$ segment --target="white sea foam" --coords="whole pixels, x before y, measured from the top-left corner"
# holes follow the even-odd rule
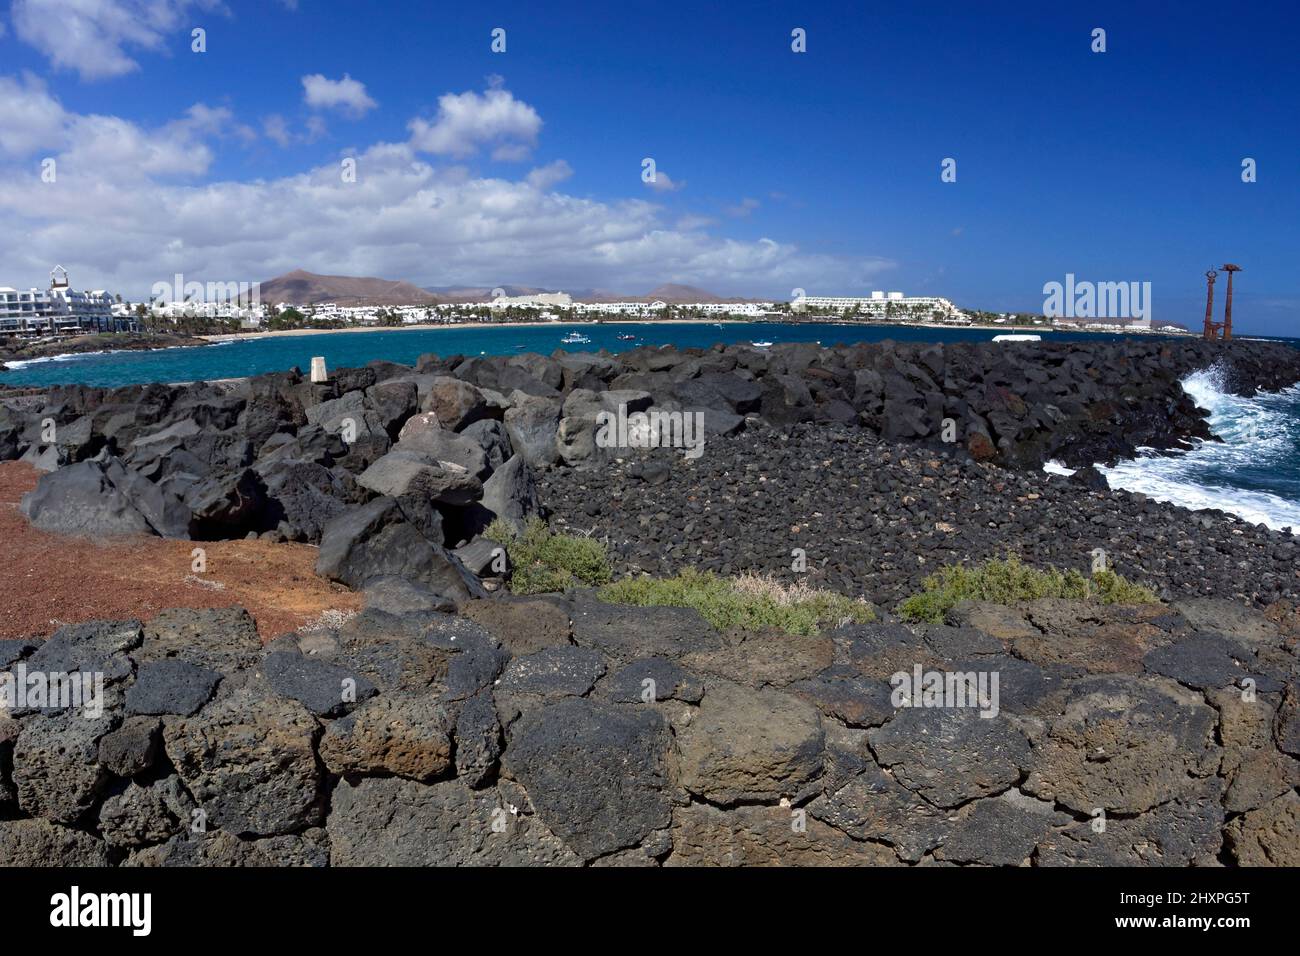
[[[8,361],[4,363],[7,370],[15,370],[45,363],[73,361],[86,358],[111,354],[107,351],[96,351],[92,352],[70,353],[40,357],[24,360]]]
[[[1222,387],[1222,370],[1215,368],[1191,374],[1182,385],[1198,406],[1210,412],[1209,427],[1223,442],[1203,442],[1187,452],[1170,455],[1149,454],[1109,467],[1097,465],[1112,487],[1121,488],[1192,509],[1218,509],[1275,529],[1287,527],[1300,534],[1300,495],[1278,494],[1267,487],[1300,488],[1296,483],[1296,469],[1300,459],[1300,386],[1277,394],[1261,394],[1249,399],[1228,394]]]
[[[212,342],[205,346],[183,345],[166,346],[153,349],[118,349],[68,353],[39,357],[26,360],[17,360],[5,362],[5,370],[14,371],[31,366],[54,362],[67,362],[118,354],[146,354],[150,352],[156,352],[203,347],[212,347],[233,344],[234,339],[217,342]]]

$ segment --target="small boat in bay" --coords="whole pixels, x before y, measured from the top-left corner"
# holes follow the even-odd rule
[[[568,334],[561,339],[561,344],[589,344],[592,339],[578,332],[574,331]]]

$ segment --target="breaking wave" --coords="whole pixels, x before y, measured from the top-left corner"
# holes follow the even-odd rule
[[[1275,529],[1289,528],[1300,535],[1300,385],[1279,393],[1244,398],[1232,395],[1223,389],[1223,370],[1218,366],[1191,374],[1182,382],[1185,390],[1199,406],[1210,412],[1209,426],[1222,442],[1202,442],[1189,451],[1167,455],[1148,453],[1112,467],[1097,465],[1112,487],[1121,488],[1192,509],[1218,509]]]

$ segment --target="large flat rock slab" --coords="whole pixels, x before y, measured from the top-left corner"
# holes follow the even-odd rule
[[[165,721],[164,738],[166,752],[189,791],[206,815],[206,825],[239,835],[266,836],[286,834],[320,822],[323,814],[321,799],[322,780],[315,747],[319,726],[306,709],[297,701],[257,696],[249,691],[215,702],[195,717]]]
[[[575,642],[581,646],[596,648],[616,663],[627,663],[646,656],[660,656],[679,662],[689,653],[714,651],[722,649],[722,639],[715,629],[696,611],[686,608],[664,607],[636,607],[604,603],[589,595],[580,595],[575,602],[573,614],[573,633]]]
[[[511,805],[494,788],[475,792],[456,780],[426,785],[396,778],[363,778],[354,783],[342,779],[333,792],[327,829],[330,840],[330,861],[333,866],[492,866],[577,865],[581,860],[535,817],[512,811]]]
[[[1109,813],[1137,814],[1182,795],[1197,778],[1215,774],[1223,754],[1215,741],[1217,714],[1201,696],[1168,681],[1158,684],[1126,677],[1091,677],[1076,682],[1063,712],[1049,723],[1041,739],[1035,739],[1036,760],[1023,789],[1041,798],[1055,801],[1088,816],[1098,807]]]
[[[901,863],[889,848],[878,843],[856,841],[844,833],[802,812],[778,806],[741,806],[728,810],[696,803],[674,811],[672,830],[673,851],[664,864],[670,866],[897,866]]]
[[[791,799],[823,771],[825,740],[817,708],[797,697],[770,689],[753,689],[724,682],[709,687],[696,714],[686,723],[677,727],[677,740],[681,758],[680,782],[688,791],[716,804]]]
[[[671,821],[668,774],[669,730],[660,715],[644,705],[627,707],[569,698],[525,714],[511,730],[503,761],[510,774],[525,788],[541,819],[564,841],[588,860],[633,846]]]
[[[888,724],[868,732],[871,746],[882,766],[887,767],[899,782],[939,807],[954,807],[974,798],[995,794],[1015,783],[1034,760],[1028,739],[1018,726],[1005,716],[983,717],[978,709],[904,707]]]

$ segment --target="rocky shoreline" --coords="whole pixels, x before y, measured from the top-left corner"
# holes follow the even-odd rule
[[[1218,365],[1229,389],[1244,395],[1300,383],[1300,352],[1279,343],[1130,342],[921,345],[882,343],[830,349],[797,343],[766,350],[717,346],[710,350],[638,349],[616,356],[588,353],[499,357],[424,356],[416,368],[385,362],[336,371],[328,383],[310,383],[297,370],[236,381],[107,389],[71,386],[0,402],[0,460],[20,458],[51,474],[27,506],[34,521],[57,530],[96,534],[144,531],[171,537],[225,538],[257,533],[319,544],[328,521],[387,496],[406,508],[401,517],[439,547],[470,539],[505,508],[513,519],[541,509],[533,491],[537,475],[558,467],[590,468],[628,459],[653,459],[652,474],[683,460],[661,448],[630,448],[625,426],[618,448],[596,439],[602,415],[674,414],[679,424],[698,419],[705,441],[748,433],[764,449],[799,425],[829,426],[946,455],[955,462],[985,462],[1018,471],[1038,471],[1049,458],[1080,468],[1134,456],[1139,446],[1174,449],[1214,437],[1179,381],[1192,371]]]
[[[688,566],[727,575],[750,569],[868,599],[891,608],[941,565],[1012,553],[1040,566],[1088,569],[1098,548],[1116,571],[1157,591],[1163,599],[1216,596],[1263,607],[1278,601],[1300,602],[1300,539],[1291,532],[1254,525],[1224,511],[1190,511],[1137,494],[1089,483],[1086,474],[1068,477],[1037,471],[1013,471],[960,458],[950,452],[881,441],[866,431],[829,425],[798,425],[780,432],[758,429],[713,441],[699,462],[652,469],[637,461],[616,462],[603,469],[556,469],[543,475],[539,488],[557,529],[607,538],[618,572],[670,575]],[[806,571],[792,571],[795,548],[806,558]]]
[[[100,718],[35,704],[0,717],[0,863],[116,865],[801,865],[1296,865],[1300,860],[1300,706],[1295,689],[1300,621],[1295,538],[1212,512],[1191,512],[1103,488],[1086,468],[1071,480],[1041,473],[1049,457],[1080,467],[1212,437],[1178,380],[1215,364],[1241,395],[1300,382],[1300,352],[1272,343],[1118,342],[725,349],[422,359],[415,369],[380,361],[312,384],[296,371],[237,382],[115,389],[64,388],[0,403],[0,458],[23,458],[47,472],[21,506],[35,526],[70,535],[155,534],[198,541],[254,536],[319,544],[318,574],[362,591],[367,609],[352,618],[262,643],[242,610],[170,610],[149,621],[94,622],[0,644],[0,669],[103,676]],[[587,590],[529,598],[505,594],[484,530],[492,519],[517,524],[536,514],[607,540],[620,572],[790,570],[792,551],[806,552],[807,581],[880,604],[877,620],[809,636],[716,629],[692,609],[609,605]],[[1163,603],[1129,606],[1046,599],[1011,606],[964,602],[940,625],[904,625],[889,610],[937,566],[1015,552],[1032,562],[1087,569],[1100,548],[1110,566],[1157,591]],[[916,672],[997,677],[1001,696],[983,709],[894,696],[890,678]],[[705,444],[641,449],[637,413],[701,417]],[[610,446],[606,415],[623,422]]]
[[[204,337],[181,333],[161,332],[118,332],[86,334],[55,340],[32,343],[12,338],[0,343],[0,365],[9,361],[21,361],[65,355],[104,351],[127,351],[146,350],[207,344]]]

